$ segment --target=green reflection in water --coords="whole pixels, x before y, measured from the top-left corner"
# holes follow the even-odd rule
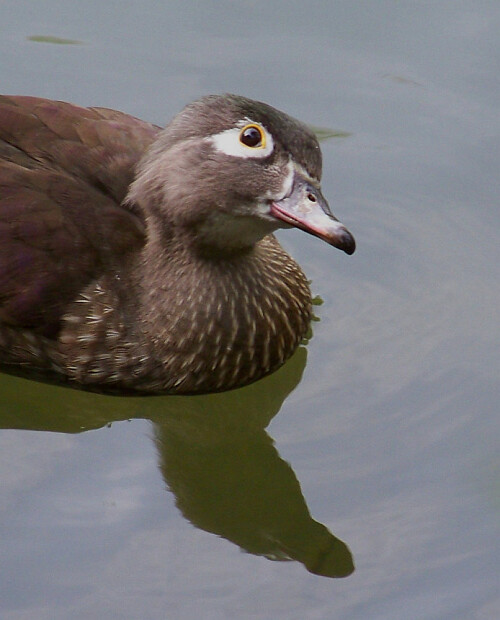
[[[313,573],[329,577],[346,577],[355,570],[349,548],[325,527],[311,517],[297,479],[291,467],[281,458],[265,428],[280,409],[285,399],[300,381],[308,352],[301,346],[291,360],[275,373],[249,386],[233,391],[202,396],[172,396],[128,397],[109,396],[68,389],[0,374],[0,427],[58,432],[76,433],[105,426],[117,421],[138,418],[152,421],[160,469],[166,484],[175,496],[178,509],[195,526],[223,537],[250,553],[276,560],[297,560]]]
[[[34,42],[55,44],[64,45],[80,45],[84,43],[82,41],[62,38],[46,35],[33,35],[27,37],[26,36],[27,40]]]
[[[314,126],[309,125],[310,129],[312,130],[316,137],[319,142],[334,138],[344,138],[351,137],[352,133],[340,130],[336,130]]]

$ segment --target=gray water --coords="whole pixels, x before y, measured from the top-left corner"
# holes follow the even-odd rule
[[[296,230],[279,233],[281,242],[301,264],[324,303],[318,307],[313,339],[280,372],[244,390],[204,397],[115,398],[77,392],[0,374],[0,615],[3,620],[247,618],[251,619],[486,620],[500,617],[498,590],[498,410],[499,240],[499,58],[500,6],[496,1],[378,2],[199,2],[18,0],[0,3],[0,72],[2,93],[34,95],[118,109],[163,125],[186,103],[206,93],[235,92],[267,102],[311,124],[343,135],[323,141],[324,191],[334,211],[356,236],[358,250],[351,258]],[[32,40],[41,36],[68,39],[75,43]]]

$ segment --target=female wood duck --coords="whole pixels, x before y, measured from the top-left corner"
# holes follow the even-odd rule
[[[356,245],[350,232],[332,215],[320,190],[321,154],[315,135],[304,124],[265,104],[234,95],[208,96],[187,106],[164,130],[112,109],[78,107],[67,103],[22,96],[0,97],[0,367],[57,376],[64,382],[88,389],[158,393],[199,393],[226,390],[253,382],[278,368],[289,358],[307,332],[311,314],[311,296],[304,274],[271,234],[278,228],[297,227],[352,255]]]

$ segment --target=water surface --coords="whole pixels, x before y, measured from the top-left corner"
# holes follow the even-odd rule
[[[312,340],[278,374],[244,390],[206,397],[113,398],[48,386],[5,375],[0,375],[0,615],[7,620],[112,618],[393,619],[490,619],[498,616],[498,373],[499,276],[498,79],[500,8],[493,2],[394,3],[300,2],[76,2],[19,0],[2,5],[0,42],[2,90],[119,109],[162,125],[187,102],[209,92],[235,92],[265,101],[305,121],[344,135],[323,141],[325,193],[334,211],[356,236],[359,250],[351,258],[297,231],[280,232],[280,240],[303,267],[322,300]]]

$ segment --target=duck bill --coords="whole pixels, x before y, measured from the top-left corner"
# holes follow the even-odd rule
[[[355,252],[355,239],[343,224],[339,222],[331,212],[327,202],[318,188],[300,174],[296,173],[294,179],[291,193],[283,199],[271,202],[271,214],[277,219],[288,225],[293,226],[320,238],[350,255]]]

